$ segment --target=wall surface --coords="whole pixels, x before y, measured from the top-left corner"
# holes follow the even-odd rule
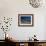
[[[45,31],[46,33],[45,29],[46,31],[45,25],[46,23],[45,23],[46,9],[46,5],[42,6],[44,7],[34,8],[30,5],[28,0],[0,0],[0,18],[1,20],[4,16],[8,17],[12,17],[13,18],[12,23],[12,27],[11,25],[10,31],[7,32],[11,35],[9,36],[12,37],[17,40],[28,40],[30,36],[31,38],[35,33],[37,35],[37,39],[42,40],[46,40],[46,36],[45,33],[46,35]],[[32,27],[19,27],[18,24],[18,14],[34,14],[34,26]],[[0,28],[0,39],[4,39],[4,35],[3,37],[4,34],[2,30]]]

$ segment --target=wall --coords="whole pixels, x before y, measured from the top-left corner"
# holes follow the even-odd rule
[[[13,37],[14,39],[16,39],[16,40],[26,40],[29,39],[29,37],[32,37],[35,34],[37,35],[37,39],[39,39],[39,40],[45,40],[46,39],[45,37],[45,34],[46,34],[45,32],[45,21],[44,20],[45,20],[45,15],[46,15],[45,11],[46,12],[46,6],[40,7],[40,8],[34,8],[30,5],[28,0],[0,0],[0,18],[6,16],[6,17],[12,17],[13,19],[12,25],[10,31],[7,32],[10,34],[11,37]],[[18,27],[18,14],[34,14],[34,26],[33,27]],[[3,31],[0,31],[0,35],[3,35],[4,34]],[[0,36],[0,39],[4,39],[4,37]],[[3,34],[2,34],[3,33]],[[12,36],[11,35],[12,35]]]

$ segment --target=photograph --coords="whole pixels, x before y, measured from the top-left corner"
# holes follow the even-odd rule
[[[34,20],[33,14],[18,14],[18,26],[33,26],[34,21],[33,18]]]

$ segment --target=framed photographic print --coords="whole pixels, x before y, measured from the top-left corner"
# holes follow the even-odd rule
[[[33,14],[18,14],[18,26],[33,26],[34,24],[34,18]]]

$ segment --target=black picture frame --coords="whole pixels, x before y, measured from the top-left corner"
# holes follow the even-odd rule
[[[29,27],[27,26],[31,27],[34,26],[34,14],[18,14],[18,26],[24,26]]]

